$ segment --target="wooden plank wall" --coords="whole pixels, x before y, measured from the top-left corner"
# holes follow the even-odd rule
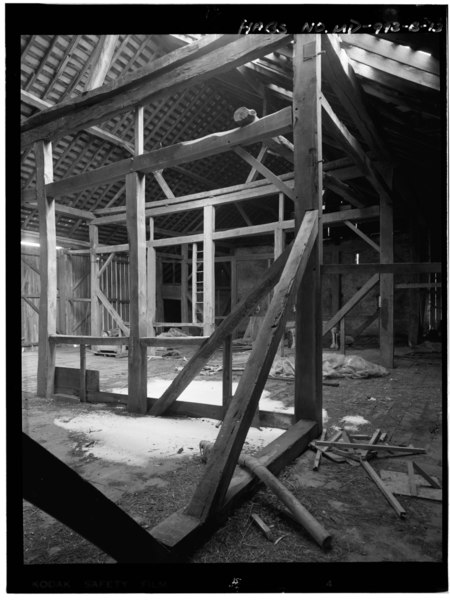
[[[65,334],[90,335],[90,302],[89,257],[85,255],[71,255],[72,269],[72,282],[70,288],[69,297],[73,297],[75,301],[62,303],[58,292],[57,332]],[[39,270],[40,264],[39,248],[23,247],[21,253],[21,294],[27,298],[28,302],[22,298],[21,305],[21,337],[23,346],[38,345],[38,340],[40,284]],[[115,309],[125,322],[129,322],[129,300],[128,259],[126,255],[117,254],[105,269],[100,278],[100,287]],[[102,331],[116,328],[118,326],[102,305],[101,307],[101,319]],[[64,262],[58,259],[57,285],[59,293],[62,289],[64,277],[63,266]],[[100,269],[109,256],[102,254],[99,264]],[[64,311],[70,311],[70,319],[66,320]],[[67,330],[66,322],[72,323],[72,330]],[[63,250],[57,250],[58,258],[62,256]],[[36,307],[36,312],[27,302],[33,303]]]
[[[100,288],[106,296],[116,311],[122,318],[124,322],[129,323],[129,289],[128,266],[128,256],[117,254],[109,263],[103,272],[100,277]],[[107,331],[118,327],[117,323],[113,319],[103,306],[101,306],[101,323],[102,331]],[[109,255],[101,255],[99,266],[100,270],[107,259]]]
[[[21,336],[23,345],[38,345],[38,335],[39,319],[38,315],[40,292],[40,279],[39,274],[35,271],[39,271],[39,250],[32,247],[27,247],[22,250],[21,255],[22,258],[21,263],[21,295],[26,297],[28,302],[22,298],[21,303]],[[27,303],[29,302],[36,306],[36,311]],[[34,269],[27,265],[32,265]]]

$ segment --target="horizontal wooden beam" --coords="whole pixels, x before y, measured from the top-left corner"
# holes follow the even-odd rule
[[[124,149],[128,152],[133,155],[134,151],[132,145],[126,142],[117,136],[107,131],[96,126],[95,126],[84,129],[90,134],[94,136]],[[25,90],[21,90],[21,100],[26,104],[37,108],[40,110],[46,110],[56,105],[54,105],[46,100],[41,99]]]
[[[56,241],[58,244],[65,245],[72,247],[88,247],[90,246],[89,242],[84,241],[80,240],[75,240],[61,236],[57,236]],[[39,243],[40,237],[39,232],[32,231],[21,229],[21,237],[22,241],[31,241]]]
[[[321,268],[323,274],[336,274],[357,273],[357,272],[370,274],[371,273],[393,273],[399,275],[415,273],[440,273],[442,268],[441,263],[408,263],[385,263],[384,264],[376,263],[344,264],[323,264]]]
[[[145,346],[152,347],[162,347],[183,346],[202,345],[208,338],[208,336],[199,336],[167,337],[161,336],[159,337],[148,337],[140,339],[140,343]],[[197,323],[192,326],[200,326]],[[155,322],[155,326],[157,325]]]
[[[55,202],[55,212],[56,212],[62,215],[71,216],[87,220],[91,220],[95,218],[94,213],[86,210],[80,209]],[[23,207],[37,208],[37,200],[27,200],[21,203]],[[21,192],[26,192],[25,197],[30,198],[36,195],[36,189],[22,190]],[[22,199],[24,198],[24,194],[22,193]]]
[[[58,334],[56,335],[50,335],[49,338],[50,343],[55,344],[63,344],[78,345],[82,344],[89,345],[95,345],[99,346],[104,345],[108,346],[113,345],[128,345],[129,337],[85,336],[87,335],[66,335]]]
[[[39,139],[53,140],[87,127],[103,122],[140,105],[148,104],[174,94],[185,88],[244,64],[260,56],[271,52],[287,40],[287,35],[282,34],[270,35],[257,34],[244,36],[213,36],[186,46],[166,56],[156,60],[150,65],[76,99],[63,102],[56,109],[49,109],[37,117],[30,117],[22,126],[21,142],[23,149]]]
[[[131,172],[138,172],[143,173],[163,169],[188,162],[194,161],[227,151],[239,145],[252,144],[263,140],[268,137],[273,137],[289,131],[292,126],[292,112],[289,107],[264,117],[244,128],[239,127],[229,131],[216,133],[197,139],[172,145],[139,155],[129,159],[125,159],[85,173],[60,180],[46,186],[46,193],[48,197],[57,197],[70,194],[122,179]]]

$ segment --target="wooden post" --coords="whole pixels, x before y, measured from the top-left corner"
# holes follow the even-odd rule
[[[80,346],[80,392],[79,396],[80,398],[80,402],[86,402],[86,348],[85,344],[81,343]]]
[[[300,227],[306,210],[317,209],[319,213],[319,233],[311,254],[307,268],[297,295],[296,311],[295,409],[295,420],[308,419],[317,421],[320,433],[322,429],[322,331],[320,266],[322,250],[322,227],[321,223],[322,201],[322,165],[321,82],[321,42],[320,35],[300,34],[294,36],[293,128],[295,177],[294,187],[295,193],[295,211],[296,231]]]
[[[135,173],[129,173],[126,177],[126,199],[127,225],[129,244],[130,313],[130,327],[128,365],[128,411],[133,412],[145,413],[147,409],[147,356],[146,347],[140,344],[140,337],[147,337],[147,321],[146,245],[145,210],[145,176]],[[139,107],[136,111],[135,132],[139,140],[136,144],[136,149],[141,149],[143,145],[143,110]]]
[[[181,248],[182,259],[181,266],[181,321],[185,323],[189,322],[188,303],[188,271],[189,267],[188,260],[188,244],[183,244]],[[189,328],[183,328],[182,330],[187,334],[189,333]]]
[[[192,250],[192,311],[192,323],[197,323],[197,243],[193,243]]]
[[[225,338],[223,345],[223,378],[222,382],[223,384],[222,389],[223,391],[222,395],[223,399],[223,418],[225,414],[232,397],[232,336],[230,335]]]
[[[203,264],[204,268],[203,279],[203,320],[204,324],[203,331],[203,336],[209,336],[213,333],[215,326],[215,245],[213,240],[213,236],[215,224],[215,208],[212,206],[204,206],[204,229],[203,252]]]
[[[345,338],[345,317],[341,319],[340,324],[340,342],[339,344],[341,353],[344,354],[346,353]]]
[[[98,245],[98,227],[94,225],[89,225],[90,249],[90,278],[91,312],[90,318],[91,328],[90,334],[97,337],[101,335],[101,309],[100,303],[98,295],[100,281],[98,276],[99,266],[99,258],[96,252]],[[92,350],[96,350],[96,347],[92,346]]]
[[[52,397],[54,386],[55,352],[55,346],[49,343],[49,334],[56,334],[57,304],[57,269],[56,246],[55,205],[54,198],[47,198],[45,185],[52,182],[53,178],[52,145],[43,141],[35,142],[36,178],[36,192],[39,215],[40,249],[40,292],[39,315],[39,344],[37,390],[37,395],[48,398]]]
[[[156,319],[156,314],[157,278],[156,250],[152,247],[148,247],[147,250],[147,336],[152,338],[155,334],[154,323]],[[150,216],[149,223],[150,234],[149,232],[150,241],[154,239],[154,218]],[[155,354],[155,349],[149,347],[147,351],[148,354]]]
[[[381,302],[380,311],[380,361],[383,366],[387,368],[393,368],[394,364],[394,276],[391,272],[387,274],[380,274],[380,298]],[[380,196],[380,248],[381,246],[380,259],[380,263],[392,263],[394,260],[393,243],[393,212],[392,207],[387,198]]]
[[[278,225],[274,231],[274,260],[276,260],[282,253],[284,249],[284,244],[285,236],[284,232],[282,228],[282,223],[284,219],[284,194],[280,192],[279,197],[279,204],[278,208],[279,210]],[[284,356],[284,334],[277,352],[280,356]],[[271,295],[273,297],[273,291]]]

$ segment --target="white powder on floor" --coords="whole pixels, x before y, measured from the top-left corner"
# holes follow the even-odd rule
[[[345,425],[348,430],[353,431],[358,431],[358,428],[363,425],[371,423],[364,418],[364,417],[356,415],[357,416],[347,416],[343,417],[340,421]]]
[[[216,427],[217,421],[210,419],[200,419],[119,415],[111,413],[94,411],[76,416],[69,420],[61,418],[54,419],[54,424],[71,432],[84,434],[87,438],[83,449],[86,453],[108,461],[128,464],[132,466],[145,466],[151,459],[164,457],[178,458],[199,453],[199,444],[201,440],[215,441],[219,431]],[[258,448],[263,447],[275,439],[283,432],[279,429],[265,428],[261,430],[250,428],[244,449]]]
[[[180,401],[193,402],[201,404],[207,404],[222,405],[222,381],[214,381],[194,380],[183,392],[178,399]],[[263,391],[259,404],[260,409],[274,412],[293,413],[293,407],[287,407],[280,401],[272,399],[268,391]],[[155,378],[148,381],[147,388],[147,396],[153,398],[160,398],[161,396],[170,385],[171,381],[162,379]],[[127,394],[127,387],[112,390],[113,392]],[[233,382],[232,387],[232,393],[234,394],[238,386],[238,382]]]

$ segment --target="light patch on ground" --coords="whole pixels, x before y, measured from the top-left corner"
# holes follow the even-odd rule
[[[347,430],[354,431],[358,431],[359,427],[366,424],[371,423],[365,419],[365,418],[361,416],[356,415],[354,416],[347,416],[343,417],[340,421],[345,425]]]
[[[144,466],[154,458],[168,457],[175,458],[199,453],[199,444],[201,440],[215,441],[219,431],[216,427],[217,421],[210,419],[201,419],[119,415],[102,412],[90,412],[86,414],[80,414],[69,420],[55,418],[54,424],[71,432],[86,435],[87,441],[82,447],[86,452],[100,459],[136,466]],[[283,433],[278,429],[264,428],[261,431],[255,428],[250,428],[246,441],[245,450],[263,447]]]
[[[183,392],[178,399],[180,401],[193,402],[201,404],[207,404],[222,405],[222,381],[196,381],[194,380]],[[277,412],[293,413],[293,407],[285,407],[283,403],[272,399],[268,391],[263,391],[259,404],[260,409]],[[147,396],[153,398],[160,398],[165,391],[170,386],[171,381],[157,378],[148,381],[147,388]],[[127,387],[112,390],[113,392],[127,394]],[[234,394],[238,386],[238,382],[233,382],[232,387],[232,393]]]

